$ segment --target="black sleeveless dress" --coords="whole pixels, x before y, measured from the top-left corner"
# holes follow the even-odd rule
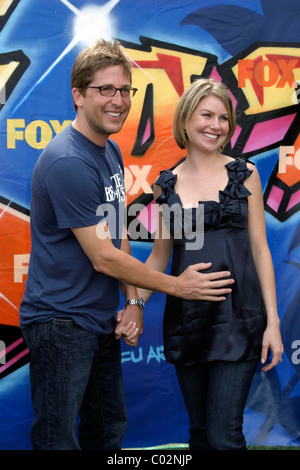
[[[219,201],[199,201],[199,208],[183,209],[180,198],[174,188],[178,176],[170,170],[162,171],[156,182],[162,189],[162,194],[156,199],[161,206],[165,222],[169,222],[170,231],[174,238],[171,274],[176,276],[182,273],[190,264],[212,261],[211,271],[229,270],[235,281],[232,288],[232,293],[227,295],[226,300],[218,302],[185,300],[167,295],[164,318],[164,350],[167,362],[178,364],[186,364],[215,360],[238,361],[260,358],[263,332],[266,326],[266,315],[259,282],[251,250],[247,227],[248,213],[248,196],[252,194],[245,188],[244,182],[251,174],[244,159],[237,159],[227,163],[228,182],[224,190],[219,192]],[[192,234],[199,235],[193,246]],[[204,234],[203,246],[201,248],[201,229]]]

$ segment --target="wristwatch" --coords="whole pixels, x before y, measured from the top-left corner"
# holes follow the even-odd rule
[[[144,300],[143,298],[139,298],[137,299],[131,299],[126,301],[126,305],[137,305],[143,310],[145,306]]]

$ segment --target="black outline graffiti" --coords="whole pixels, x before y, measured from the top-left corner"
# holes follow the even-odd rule
[[[1,32],[13,12],[17,6],[19,4],[20,0],[11,0],[11,3],[6,12],[4,15],[0,15],[0,30]]]
[[[12,93],[14,89],[17,85],[24,73],[31,63],[28,57],[24,54],[22,50],[18,50],[16,51],[0,54],[0,66],[9,64],[11,62],[17,62],[18,64],[17,68],[14,71],[5,84],[5,91],[6,101]],[[5,103],[0,103],[0,111],[5,105]]]
[[[141,116],[139,123],[137,133],[137,137],[133,149],[131,153],[132,156],[143,156],[150,147],[155,140],[154,123],[153,100],[153,84],[147,84],[146,91]],[[150,135],[148,139],[143,143],[146,128],[148,121],[150,126]]]

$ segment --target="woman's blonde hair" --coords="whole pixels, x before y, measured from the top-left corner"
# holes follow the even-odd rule
[[[187,126],[191,116],[202,99],[208,96],[215,96],[222,100],[226,107],[228,115],[229,128],[229,132],[220,149],[221,152],[230,141],[235,131],[236,123],[235,113],[232,101],[227,87],[223,83],[211,78],[201,78],[194,81],[184,92],[180,99],[175,112],[173,127],[173,134],[177,144],[182,149],[186,148],[189,141],[189,138]]]

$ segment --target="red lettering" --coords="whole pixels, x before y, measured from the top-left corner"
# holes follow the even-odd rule
[[[269,60],[257,60],[251,60],[247,59],[238,61],[238,86],[243,89],[246,85],[246,80],[248,79],[253,83],[254,80],[260,87],[269,87],[274,85],[278,81],[276,88],[283,88],[288,83],[291,88],[295,80],[294,73],[293,74],[294,69],[300,67],[300,59],[290,56],[284,56],[267,54],[266,56]]]
[[[253,79],[254,60],[250,60],[244,59],[246,60],[239,60],[238,63],[238,86],[243,89],[246,85],[246,79]]]
[[[277,66],[275,62],[272,62],[264,60],[257,64],[254,70],[254,77],[256,81],[260,86],[265,87],[269,87],[275,84],[277,80],[279,75],[279,71]],[[266,78],[266,75],[268,75],[268,78]]]
[[[293,70],[297,67],[298,59],[294,59],[287,62],[284,60],[277,60],[277,63],[281,71],[282,72],[281,77],[277,85],[278,88],[283,88],[287,82],[291,88],[295,79],[294,78]]]

